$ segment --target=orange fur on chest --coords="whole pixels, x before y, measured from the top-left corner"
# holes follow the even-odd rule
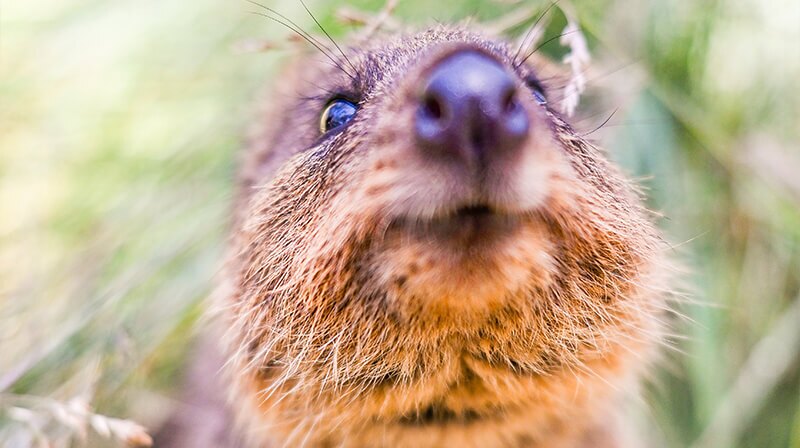
[[[250,422],[250,427],[263,427],[263,433],[251,435],[259,440],[304,442],[313,446],[384,447],[487,447],[492,446],[575,447],[575,441],[605,425],[614,425],[620,393],[632,393],[633,382],[622,373],[641,360],[633,359],[632,351],[644,348],[630,347],[617,354],[586,363],[580,371],[563,370],[541,375],[523,375],[466,357],[456,360],[420,384],[376,386],[368,392],[347,388],[324,392],[317,390],[293,391],[291,386],[263,398],[248,415],[264,417],[263,421]],[[248,386],[247,396],[252,397],[269,388],[270,383],[255,378]],[[298,413],[294,393],[315,403],[299,406],[307,411]],[[437,413],[442,422],[432,424],[420,420],[425,414]],[[324,437],[302,438],[313,432]],[[603,446],[598,443],[584,446]]]

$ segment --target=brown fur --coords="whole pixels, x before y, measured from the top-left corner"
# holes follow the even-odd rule
[[[358,72],[355,82],[317,55],[294,66],[273,98],[265,132],[259,133],[243,164],[236,222],[219,321],[225,329],[226,381],[241,432],[251,446],[446,447],[542,447],[627,446],[618,410],[649,363],[660,338],[659,316],[664,308],[663,246],[631,186],[598,148],[579,137],[552,109],[524,100],[533,122],[526,147],[516,158],[497,161],[490,169],[488,193],[477,194],[463,186],[463,174],[448,164],[434,164],[420,156],[411,136],[414,100],[421,77],[432,63],[455,48],[476,48],[512,65],[513,52],[500,40],[457,28],[444,27],[362,43],[345,50]],[[478,201],[479,196],[514,218],[508,233],[475,240],[436,238],[427,233],[459,203]],[[334,89],[357,95],[361,105],[355,120],[338,134],[319,138],[318,116]],[[517,70],[520,79],[537,69],[525,64]]]

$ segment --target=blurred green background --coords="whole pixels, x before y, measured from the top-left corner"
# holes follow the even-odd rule
[[[262,95],[296,45],[285,43],[288,31],[250,12],[258,9],[244,0],[19,0],[0,2],[0,446],[114,446],[138,430],[133,421],[155,429],[174,404],[182,361],[220,262],[230,210],[236,154]],[[684,282],[691,299],[676,305],[685,318],[675,320],[673,346],[647,388],[646,403],[636,407],[640,426],[654,447],[800,447],[800,13],[798,0],[638,0],[623,2],[576,0],[570,3],[587,38],[592,59],[587,92],[572,123],[604,147],[646,189],[652,208],[664,214],[660,224],[686,267]],[[416,26],[474,18],[490,23],[504,16],[521,18],[508,35],[520,36],[549,3],[542,1],[452,1],[403,0],[393,16]],[[326,2],[309,0],[310,7],[337,37],[353,29],[336,18],[342,7],[376,13],[383,1]],[[267,2],[306,28],[316,32],[298,1]],[[566,24],[562,12],[554,8],[544,38],[559,34]],[[566,50],[555,40],[540,51],[559,59]],[[265,43],[280,47],[268,52],[249,51]],[[607,125],[593,132],[615,110]]]

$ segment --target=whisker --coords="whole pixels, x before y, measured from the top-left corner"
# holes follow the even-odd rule
[[[262,13],[255,11],[251,11],[252,14],[258,15],[264,17],[282,25],[294,32],[305,40],[326,56],[333,64],[337,68],[348,76],[351,80],[356,81],[356,78],[352,75],[346,70],[333,58],[327,53],[318,45],[312,40],[308,38],[298,31],[286,23],[275,17]]]
[[[313,40],[316,43],[322,47],[327,51],[329,55],[332,55],[332,50],[324,44],[317,39],[311,34],[306,31],[300,26],[295,22],[283,14],[273,8],[269,7],[254,0],[245,0],[254,5],[262,8],[286,21],[295,27],[295,30],[303,33],[302,35],[309,39]]]
[[[534,54],[540,49],[549,43],[564,36],[577,32],[577,30],[572,30],[565,32],[548,39],[539,45],[524,58],[524,59],[514,66],[515,69],[520,67],[523,64]]]
[[[515,61],[519,56],[526,43],[529,39],[539,23],[544,17],[560,0],[555,0],[540,14],[532,26],[528,30],[525,35],[525,36],[518,47],[512,60],[512,65],[518,66],[520,65],[515,65]]]
[[[355,73],[359,73],[357,69],[342,49],[338,44],[331,36],[327,31],[320,23],[307,6],[303,0],[300,0],[300,2],[306,11],[320,29],[336,48],[353,70]]]
[[[607,118],[598,126],[592,130],[586,133],[580,135],[581,138],[585,137],[597,131],[605,126],[611,119],[616,113],[619,109],[615,108]]]
[[[635,127],[643,127],[650,126],[667,123],[667,120],[629,120],[627,121],[610,124],[605,125],[605,128],[613,128],[626,126]]]
[[[264,9],[273,15],[263,13],[255,11],[251,11],[252,14],[262,16],[282,25],[296,34],[313,46],[323,54],[340,70],[348,76],[351,80],[356,81],[355,76],[346,70],[331,54],[331,49],[306,32],[298,25],[293,21],[275,10],[252,0],[245,0]]]
[[[640,62],[642,58],[637,58],[621,64],[604,72],[602,72],[593,77],[587,79],[585,84],[589,85],[602,79],[615,74],[632,66]],[[547,87],[556,87],[557,90],[563,88],[564,84],[551,82],[554,81],[564,81],[564,75],[554,75],[549,77],[539,78],[539,80]],[[580,72],[584,76],[588,74],[593,68],[589,67]]]

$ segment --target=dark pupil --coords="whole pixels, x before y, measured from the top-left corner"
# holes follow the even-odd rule
[[[538,104],[542,104],[546,103],[546,98],[541,90],[537,89],[536,88],[533,92],[534,97]]]
[[[355,115],[356,109],[355,105],[347,101],[339,100],[329,106],[328,112],[325,123],[325,130],[331,130],[347,123]]]

